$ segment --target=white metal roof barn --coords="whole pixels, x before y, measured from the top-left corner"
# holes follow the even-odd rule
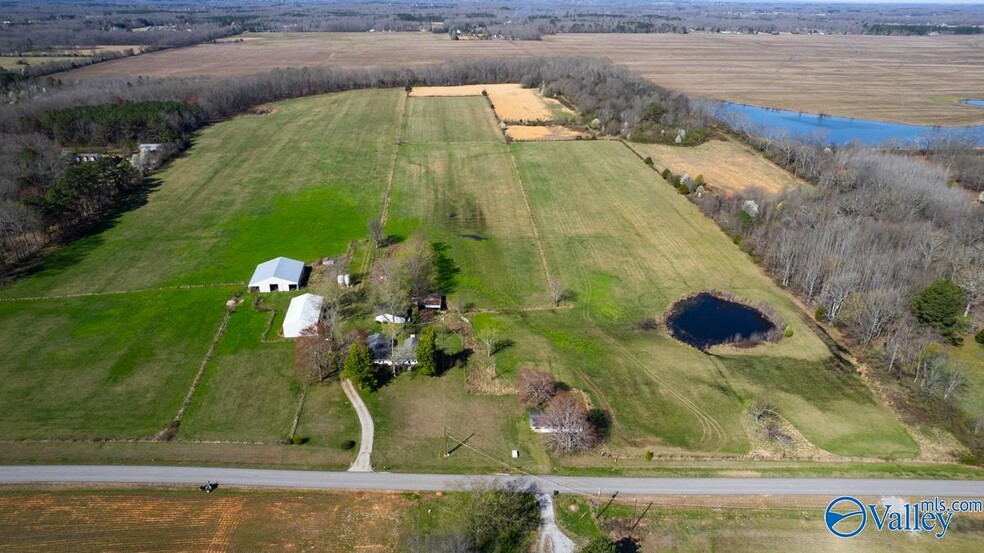
[[[279,257],[257,265],[249,284],[249,291],[254,292],[268,292],[297,290],[303,277],[305,266],[303,262],[283,257]]]
[[[305,331],[315,326],[319,322],[322,307],[324,303],[324,299],[322,296],[306,293],[292,299],[286,313],[283,325],[283,336],[287,338],[294,338],[302,336]]]

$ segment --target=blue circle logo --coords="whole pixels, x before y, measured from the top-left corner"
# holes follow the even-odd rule
[[[825,522],[828,529],[836,536],[843,538],[850,538],[861,532],[865,528],[867,516],[863,504],[855,498],[848,496],[843,496],[835,499],[829,504],[825,512]]]

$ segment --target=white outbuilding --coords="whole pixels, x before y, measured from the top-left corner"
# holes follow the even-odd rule
[[[249,284],[249,291],[254,292],[268,292],[297,290],[303,277],[305,266],[303,262],[283,257],[279,257],[257,265]]]
[[[286,313],[283,325],[283,337],[288,338],[294,338],[302,336],[305,332],[317,325],[319,321],[324,300],[322,296],[306,293],[292,299]]]

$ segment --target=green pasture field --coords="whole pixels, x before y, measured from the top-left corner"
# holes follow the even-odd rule
[[[432,241],[442,242],[449,247],[448,253],[462,271],[455,277],[459,302],[463,306],[509,308],[542,305],[549,302],[545,278],[533,236],[532,227],[508,147],[502,144],[466,144],[451,142],[445,144],[407,145],[400,148],[394,180],[387,233],[405,236],[415,227],[424,230]],[[423,99],[428,103],[444,102],[453,98]],[[459,117],[461,124],[472,126],[478,124]],[[422,99],[410,99],[411,106]],[[481,112],[481,117],[488,119],[488,113]]]
[[[0,324],[5,329],[0,340],[0,380],[0,437],[7,439],[42,438],[148,438],[164,428],[176,414],[223,317],[224,303],[235,291],[226,287],[190,290],[145,292],[92,297],[0,302]]]
[[[440,144],[470,142],[504,143],[504,138],[495,121],[493,111],[484,97],[415,97],[409,99],[406,129],[403,141],[410,144],[425,143]]]

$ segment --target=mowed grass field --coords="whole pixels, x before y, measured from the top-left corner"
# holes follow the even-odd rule
[[[95,438],[148,437],[163,429],[177,411],[223,316],[224,303],[234,292],[226,287],[190,290],[151,292],[78,298],[60,298],[35,301],[0,302],[0,325],[4,330],[0,343],[0,380],[0,436],[4,439],[43,438]]]
[[[984,53],[979,36],[906,37],[813,35],[637,34],[565,34],[545,37],[539,41],[451,41],[445,34],[419,33],[249,33],[245,42],[212,44],[167,50],[93,65],[66,73],[62,78],[133,78],[137,76],[222,76],[264,73],[278,67],[415,67],[452,60],[558,56],[583,56],[609,59],[665,87],[682,91],[693,97],[717,99],[797,111],[929,125],[963,125],[984,123],[984,109],[961,104],[960,99],[979,98],[984,86]]]
[[[136,551],[159,552],[184,551],[398,551],[401,538],[422,531],[430,531],[446,522],[443,508],[448,505],[448,495],[414,494],[254,491],[244,492],[222,488],[212,494],[205,494],[195,489],[23,490],[11,489],[0,491],[0,548],[24,552],[101,551]]]
[[[491,109],[484,98],[412,98],[408,100],[408,135],[426,134],[444,140],[408,144],[400,147],[395,169],[387,233],[405,237],[417,227],[426,232],[432,240],[442,242],[450,247],[449,252],[461,271],[455,278],[460,304],[487,308],[518,307],[542,305],[548,302],[546,283],[533,235],[532,225],[523,198],[517,172],[509,149],[503,142],[502,133],[494,124]],[[472,129],[470,134],[455,133],[453,129]],[[453,130],[439,133],[435,129]]]
[[[783,191],[802,186],[810,186],[748,147],[729,139],[727,140],[713,140],[695,147],[679,147],[663,145],[631,143],[632,149],[644,157],[652,157],[656,169],[660,171],[667,167],[675,175],[688,174],[692,179],[702,174],[709,187],[727,192],[744,193],[756,188],[768,194],[777,194]]]
[[[158,175],[161,181],[143,206],[121,215],[112,227],[55,252],[39,270],[0,291],[0,320],[13,355],[0,359],[0,374],[16,384],[6,387],[0,438],[83,437],[146,437],[163,428],[177,410],[224,315],[224,302],[244,285],[256,263],[281,254],[309,261],[343,252],[350,241],[366,238],[366,221],[381,214],[392,168],[388,233],[404,236],[416,230],[441,243],[459,271],[449,298],[455,305],[487,311],[481,324],[501,323],[510,345],[497,354],[498,381],[507,390],[520,367],[541,367],[586,395],[609,418],[607,450],[618,452],[627,467],[645,467],[644,450],[673,454],[743,454],[753,447],[740,421],[750,403],[762,395],[774,401],[782,415],[817,446],[839,455],[905,457],[919,453],[915,443],[851,370],[835,367],[823,342],[810,331],[793,304],[732,242],[623,144],[607,141],[505,144],[483,98],[407,98],[402,90],[373,90],[329,95],[273,104],[272,115],[242,117],[205,129],[190,152]],[[396,470],[498,471],[510,465],[541,471],[590,469],[610,463],[596,452],[576,458],[550,458],[513,397],[468,395],[463,370],[456,367],[437,379],[404,374],[367,399],[377,423],[375,464]],[[278,456],[268,448],[286,438],[303,388],[293,371],[291,345],[275,339],[289,296],[277,293],[264,303],[276,312],[269,334],[270,312],[254,310],[248,297],[230,316],[172,446],[184,447],[188,440],[257,442],[266,464]],[[681,295],[711,287],[772,305],[795,331],[792,338],[739,353],[720,351],[708,356],[658,333],[634,330],[639,319],[659,316]],[[339,442],[357,438],[357,427],[337,388],[311,387],[297,433],[309,445],[282,447],[284,464],[303,457],[305,464],[344,465],[354,452],[339,450]],[[544,259],[550,274],[562,280],[575,296],[568,306],[555,310],[547,297]],[[437,460],[446,424],[454,437],[470,440],[446,461]],[[120,362],[99,354],[123,348]],[[76,379],[74,388],[59,387],[64,374]],[[255,462],[239,447],[238,462]],[[509,460],[510,449],[521,449],[520,461]]]

